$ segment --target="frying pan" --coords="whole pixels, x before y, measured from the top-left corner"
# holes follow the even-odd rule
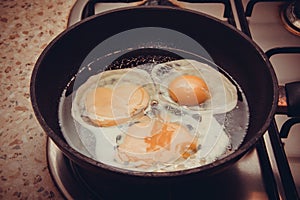
[[[136,184],[161,184],[171,181],[184,181],[195,178],[199,180],[221,171],[235,162],[252,149],[267,129],[275,113],[278,96],[277,89],[278,85],[276,77],[272,67],[267,58],[262,51],[254,42],[241,32],[230,26],[216,19],[201,13],[179,8],[155,6],[125,8],[107,12],[90,17],[74,25],[63,32],[50,43],[40,56],[33,70],[31,81],[31,98],[34,111],[39,122],[47,134],[64,154],[78,167],[81,174],[99,182],[103,181],[107,185],[121,185],[125,188],[129,183]],[[201,56],[206,60],[210,60],[229,74],[238,84],[242,88],[248,102],[250,116],[248,130],[243,142],[238,149],[229,155],[208,165],[186,170],[173,172],[140,172],[112,167],[96,161],[78,152],[67,143],[60,129],[58,115],[58,108],[61,95],[63,91],[80,69],[95,60],[95,54],[89,56],[97,46],[112,36],[122,32],[144,27],[150,27],[163,28],[184,34],[201,45],[207,54]],[[158,57],[160,61],[176,59],[177,53],[171,51],[170,56],[165,49],[161,50],[159,46],[146,45],[147,48],[135,49],[134,54],[127,49],[131,57],[136,57],[137,59]],[[151,44],[151,31],[148,36],[142,44]],[[183,45],[179,48],[181,52],[194,51]],[[110,52],[98,51],[97,57],[104,57]],[[102,64],[98,69],[104,68],[105,64]],[[133,66],[139,64],[133,62]],[[122,42],[126,44],[127,40]]]

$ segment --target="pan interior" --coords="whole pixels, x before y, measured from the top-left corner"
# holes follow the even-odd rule
[[[117,52],[97,58],[86,66],[82,67],[80,71],[73,77],[67,85],[63,93],[60,103],[59,109],[60,123],[64,137],[70,146],[86,156],[87,156],[101,162],[104,162],[95,155],[97,137],[90,131],[78,127],[78,123],[76,123],[71,114],[72,100],[76,94],[77,89],[90,77],[96,74],[106,71],[128,68],[135,68],[143,66],[144,69],[148,71],[152,69],[157,64],[184,59],[188,59],[195,60],[199,62],[207,64],[221,72],[225,76],[234,84],[237,89],[238,95],[238,102],[236,108],[226,113],[214,114],[214,117],[221,126],[223,126],[230,139],[230,146],[227,147],[226,153],[221,155],[218,159],[220,159],[234,152],[241,144],[247,132],[249,120],[249,113],[247,100],[241,88],[231,76],[222,69],[210,61],[196,54],[181,50],[172,48],[143,48],[135,50],[128,49],[121,52]],[[104,161],[105,164],[114,165],[114,163]]]

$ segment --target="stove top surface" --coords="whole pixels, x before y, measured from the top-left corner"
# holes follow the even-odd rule
[[[189,9],[203,12],[235,26],[241,30],[241,22],[239,16],[238,9],[241,4],[246,10],[246,18],[252,38],[265,53],[270,57],[270,61],[274,68],[280,85],[283,85],[289,82],[300,80],[300,67],[299,65],[300,55],[299,51],[290,51],[289,48],[300,48],[300,37],[293,34],[284,27],[281,14],[286,2],[274,1],[276,2],[259,2],[253,5],[253,11],[250,10],[252,2],[248,0],[208,1],[200,2],[194,2],[170,1],[174,4]],[[202,196],[210,197],[210,199],[218,199],[226,197],[233,199],[269,199],[273,197],[283,199],[289,199],[290,197],[285,190],[288,186],[281,176],[280,172],[281,168],[276,161],[277,157],[277,148],[272,145],[277,136],[272,133],[267,132],[254,150],[250,152],[230,168],[221,173],[218,177],[209,183],[202,186],[203,188],[196,187],[193,189],[203,192]],[[101,191],[93,191],[90,186],[77,176],[79,176],[76,165],[65,157],[49,138],[47,155],[49,163],[49,167],[55,182],[65,196],[69,199],[81,197],[99,198],[103,197]],[[298,144],[300,140],[300,124],[296,124],[291,129],[288,137],[280,139],[279,146],[283,143],[283,147],[278,149],[283,149],[287,158],[292,175],[296,190],[300,195],[300,145]],[[129,2],[107,2],[95,3],[93,6],[93,12],[98,13],[121,7],[132,6],[137,6],[145,3],[147,1]],[[69,26],[70,26],[81,20],[84,13],[84,8],[87,4],[89,0],[78,0],[71,13],[69,19]],[[165,190],[167,199],[181,199],[185,193],[180,193],[177,187],[171,184],[170,187]],[[276,123],[279,130],[286,121],[291,118],[286,115],[276,115],[274,123]],[[213,194],[209,188],[211,187],[215,188]],[[262,167],[261,163],[266,163],[266,167]],[[273,196],[273,192],[278,193]],[[271,168],[267,167],[269,163]],[[148,1],[152,3],[156,1]]]

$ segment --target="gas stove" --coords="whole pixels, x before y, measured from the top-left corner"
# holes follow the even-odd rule
[[[145,0],[141,1],[121,0],[77,0],[69,16],[68,27],[86,18],[95,14],[118,8],[143,5],[156,5],[177,6],[205,13],[221,20],[233,26],[242,31],[254,40],[268,56],[275,70],[280,85],[284,85],[291,82],[300,80],[300,45],[299,22],[299,2],[273,0],[189,0],[185,1],[169,0]],[[268,131],[259,141],[255,149],[247,153],[242,159],[225,171],[218,175],[217,180],[211,180],[206,183],[188,191],[204,198],[215,199],[299,199],[300,189],[300,133],[299,116],[292,116],[287,112],[284,86],[279,87],[281,96],[279,102],[278,111]],[[63,195],[69,199],[77,198],[102,199],[101,191],[94,191],[87,181],[80,178],[80,169],[65,157],[49,138],[47,150],[49,168],[53,178]],[[186,197],[175,188],[166,188],[170,191],[164,199],[181,199]]]

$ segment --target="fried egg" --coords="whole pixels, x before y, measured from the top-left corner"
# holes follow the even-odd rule
[[[131,121],[143,115],[143,111],[148,107],[150,99],[150,94],[153,94],[155,90],[153,84],[152,80],[146,71],[138,68],[131,69],[123,69],[107,71],[101,73],[90,77],[86,82],[79,87],[74,96],[72,110],[72,115],[74,119],[82,125],[86,127],[90,126],[105,127],[114,126]]]
[[[167,122],[156,118],[152,119],[148,117],[143,117],[140,122],[129,127],[123,141],[119,146],[117,155],[120,162],[136,164],[139,167],[152,167],[152,168],[156,165],[163,165],[166,163],[171,163],[178,159],[183,158],[187,158],[193,154],[197,151],[197,141],[196,137],[193,137],[186,128],[178,123]]]
[[[193,117],[181,116],[185,119],[180,122],[175,121],[166,121],[156,118],[152,119],[148,117],[141,118],[138,122],[128,128],[122,136],[122,139],[117,148],[116,157],[117,162],[128,169],[132,169],[142,171],[173,171],[187,169],[197,167],[213,162],[227,151],[230,146],[230,139],[221,125],[210,115],[204,114],[199,124]]]
[[[166,101],[171,104],[180,108],[194,111],[218,113],[225,113],[233,109],[237,104],[237,90],[235,86],[232,82],[216,69],[206,64],[193,60],[184,59],[180,60],[177,60],[156,65],[152,71],[151,75],[158,86],[160,97],[162,101]]]

